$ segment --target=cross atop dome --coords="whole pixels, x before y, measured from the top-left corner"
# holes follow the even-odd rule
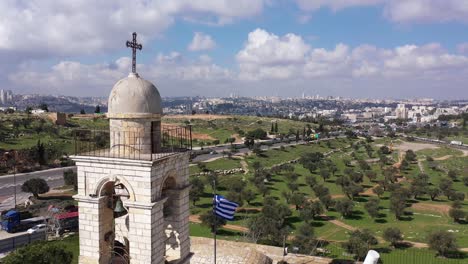
[[[135,32],[133,32],[133,38],[132,42],[128,41],[126,43],[126,47],[128,47],[132,48],[132,73],[136,74],[136,50],[142,50],[142,45],[136,42],[137,33]]]

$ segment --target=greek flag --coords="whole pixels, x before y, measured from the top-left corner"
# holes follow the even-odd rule
[[[214,202],[214,209],[215,215],[227,220],[233,220],[235,211],[238,206],[239,205],[226,199],[223,196],[219,195],[215,195]]]

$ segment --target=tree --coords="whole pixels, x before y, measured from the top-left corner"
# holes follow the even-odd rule
[[[335,208],[342,216],[343,217],[347,217],[351,216],[354,208],[354,203],[351,201],[347,199],[340,199],[342,200],[337,200],[335,204]]]
[[[217,216],[210,210],[211,211],[207,211],[199,217],[202,223],[202,225],[209,227],[212,233],[214,233],[216,227],[216,229],[226,224],[226,220]]]
[[[191,187],[189,194],[190,199],[193,203],[194,206],[198,200],[199,201],[201,197],[204,193],[204,184],[202,180],[198,177],[194,177],[190,179]]]
[[[463,182],[465,186],[468,186],[468,176],[464,176],[462,179]]]
[[[428,240],[429,248],[436,251],[439,256],[447,256],[451,253],[458,251],[458,247],[456,243],[456,239],[455,236],[447,231],[443,231],[441,230],[439,231],[435,231],[431,233],[428,237]]]
[[[379,150],[382,154],[386,155],[391,154],[391,150],[390,149],[388,146],[381,146]]]
[[[369,170],[367,171],[366,172],[366,177],[370,180],[368,181],[374,182],[372,181],[376,180],[377,176],[377,173],[375,171]]]
[[[24,192],[32,193],[35,198],[39,198],[38,194],[42,194],[47,192],[49,191],[49,187],[47,183],[44,179],[40,178],[32,178],[23,183],[21,190]]]
[[[318,197],[320,201],[325,207],[327,210],[331,207],[334,206],[335,202],[330,194],[324,194]]]
[[[350,167],[352,166],[351,161],[350,159],[346,158],[345,159],[344,157],[343,162],[345,165],[345,166]]]
[[[414,197],[414,199],[418,199],[418,196],[424,195],[428,193],[429,183],[429,176],[426,174],[419,174],[411,183],[410,190]]]
[[[360,160],[359,159],[358,164],[361,169],[361,170],[366,171],[370,170],[371,168],[369,164],[364,160]]]
[[[453,181],[447,178],[442,178],[439,184],[439,188],[443,194],[448,198],[446,199],[450,199],[450,196],[453,192]]]
[[[46,111],[44,112],[49,112],[48,105],[44,103],[41,103],[39,107],[40,109]]]
[[[377,239],[374,237],[370,230],[366,229],[362,230],[356,230],[352,232],[348,241],[348,242],[344,243],[344,247],[348,253],[354,254],[358,260],[363,259],[366,255],[372,245],[377,245],[378,243]]]
[[[64,183],[67,185],[73,185],[75,191],[76,189],[77,191],[78,186],[77,188],[78,181],[77,183],[77,173],[75,172],[71,169],[67,170],[65,170],[63,171],[63,175]]]
[[[322,168],[321,170],[320,168],[320,174],[323,179],[324,182],[328,179],[330,178],[330,172],[326,169]]]
[[[396,247],[402,240],[403,242],[403,236],[401,232],[398,228],[394,227],[390,227],[386,229],[385,229],[383,234],[383,238],[388,242],[394,247]]]
[[[366,202],[364,206],[366,210],[372,218],[377,218],[379,215],[379,210],[380,204],[379,206],[380,201],[378,198],[372,197]]]
[[[412,162],[416,161],[416,157],[417,157],[413,150],[407,150],[405,156],[405,160],[409,161],[407,162]]]
[[[433,202],[441,193],[440,189],[438,188],[429,188],[427,192],[430,197],[430,198]]]
[[[291,203],[295,205],[296,210],[299,210],[301,205],[306,201],[306,198],[304,194],[297,192],[291,196]]]
[[[452,207],[449,211],[449,216],[453,218],[455,222],[459,222],[466,217],[466,214],[462,209],[458,208],[454,208]]]
[[[244,189],[241,194],[243,199],[250,205],[250,202],[256,198],[256,194],[253,190],[249,189]]]
[[[322,185],[315,185],[312,189],[315,195],[315,196],[319,197],[323,195],[326,195],[330,193],[329,190],[326,186]]]
[[[350,184],[346,186],[343,187],[343,191],[349,199],[354,200],[355,197],[359,196],[359,192],[360,194],[363,190],[363,187],[360,185],[353,182],[350,182]]]
[[[287,228],[286,217],[289,217],[292,213],[288,206],[281,204],[276,201],[274,197],[265,197],[263,204],[263,207],[260,213],[250,218],[247,224],[249,230],[249,234],[251,237],[255,237],[255,239],[262,239],[267,241],[272,244],[277,245],[281,245],[284,238],[287,234]]]
[[[310,219],[316,219],[318,216],[322,214],[324,210],[323,209],[322,204],[318,201],[306,201],[304,204],[303,208],[301,208],[300,213],[301,218],[307,223],[308,223]]]
[[[458,176],[458,174],[456,170],[451,169],[450,171],[449,169],[447,176],[454,181],[456,181]]]
[[[101,113],[101,109],[99,105],[98,104],[95,108],[95,109],[94,113],[98,113],[97,114]]]
[[[33,147],[34,157],[35,161],[36,161],[41,165],[46,165],[47,163],[47,159],[46,150],[43,143],[42,144],[40,140],[39,139],[36,145],[34,149]]]
[[[278,124],[279,123],[275,122],[275,128],[274,129],[275,133],[278,133]]]
[[[80,114],[85,115],[83,114],[87,114],[86,113],[84,109],[81,109],[80,112]]]
[[[374,193],[380,198],[384,193],[385,192],[381,185],[378,185],[372,189],[373,193]]]
[[[297,253],[308,254],[312,254],[316,246],[316,240],[313,228],[310,224],[306,223],[304,223],[304,224],[300,226],[298,231],[296,235],[292,241],[290,247],[293,248],[297,248],[299,249]]]
[[[267,132],[260,128],[254,130],[253,131],[249,131],[246,136],[250,138],[257,139],[263,139],[267,137]]]
[[[312,188],[317,184],[317,178],[315,176],[311,175],[307,175],[305,181],[306,179],[306,183]]]
[[[68,264],[72,263],[73,253],[65,248],[59,244],[55,244],[48,242],[44,242],[36,242],[23,247],[17,249],[2,259],[2,263],[7,264],[16,264],[35,263],[42,264],[40,263],[57,264]]]
[[[400,187],[400,188],[393,191],[390,196],[390,211],[394,213],[396,217],[397,220],[400,220],[403,215],[405,210],[407,206],[406,201],[409,197],[409,192],[407,189]]]

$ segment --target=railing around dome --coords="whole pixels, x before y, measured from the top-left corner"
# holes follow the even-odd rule
[[[91,130],[79,129],[73,131],[74,141],[74,156],[87,156],[117,158],[140,160],[155,160],[177,153],[188,151],[192,150],[192,130],[191,126],[184,127],[180,126],[172,126],[162,125],[161,129],[152,130],[144,129],[133,129],[126,131]]]

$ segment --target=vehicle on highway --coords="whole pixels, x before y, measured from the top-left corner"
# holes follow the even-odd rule
[[[21,212],[15,210],[11,210],[6,213],[2,215],[2,219],[1,226],[2,224],[2,229],[10,233],[13,233],[23,231],[28,229],[36,225],[41,224],[46,222],[46,218],[42,216],[38,217],[29,218],[23,219],[22,214]]]
[[[36,225],[29,229],[27,231],[28,234],[32,234],[40,232],[45,232],[47,229],[47,225],[45,224],[39,224],[37,225]]]

